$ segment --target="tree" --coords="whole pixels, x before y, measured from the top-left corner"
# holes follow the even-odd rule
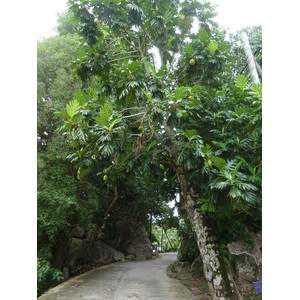
[[[210,3],[194,1],[155,1],[151,3],[142,1],[127,2],[123,1],[81,1],[69,0],[70,8],[78,19],[82,41],[77,53],[76,70],[83,83],[83,89],[75,94],[75,98],[61,115],[66,120],[60,131],[68,133],[70,141],[75,150],[71,157],[77,161],[79,179],[104,160],[111,160],[110,168],[119,174],[124,174],[135,165],[139,164],[145,168],[159,166],[168,171],[177,182],[181,198],[178,205],[185,210],[195,234],[204,265],[204,273],[209,285],[213,299],[232,299],[235,293],[230,273],[219,250],[218,235],[220,231],[219,222],[225,220],[227,225],[232,220],[243,222],[255,214],[259,218],[261,208],[261,84],[249,84],[245,76],[238,74],[234,64],[236,57],[231,53],[232,45],[225,40],[225,32],[219,29],[210,19],[216,14]],[[153,46],[159,50],[162,65],[159,70],[154,67]],[[191,25],[194,20],[199,22],[199,31],[191,35]],[[117,181],[107,179],[107,185],[116,186]],[[258,220],[253,227],[260,227]],[[227,231],[227,240],[231,239]]]
[[[67,35],[68,34],[73,35],[77,33],[78,33],[79,29],[77,20],[75,19],[73,14],[69,11],[66,11],[58,15],[58,20],[57,18],[58,25],[56,28],[57,33],[58,31],[59,36]]]
[[[75,50],[78,43],[78,37],[70,35],[66,35],[61,37],[50,37],[50,38],[38,41],[37,48],[37,108],[38,112],[37,127],[38,148],[40,149],[45,148],[47,141],[51,141],[60,120],[58,116],[53,113],[57,110],[63,109],[68,102],[72,100],[73,94],[80,87],[80,83],[72,74],[73,70],[69,65],[76,57]]]
[[[91,225],[94,216],[98,210],[99,187],[85,179],[77,180],[77,171],[66,157],[71,150],[66,141],[66,137],[62,136],[56,132],[57,127],[61,124],[61,120],[55,111],[63,108],[73,98],[73,94],[81,85],[69,65],[76,58],[75,53],[78,37],[70,35],[65,35],[61,37],[53,37],[38,41],[37,48],[37,106],[38,110],[37,119],[37,173],[38,177],[37,188],[37,230],[38,278],[38,296],[62,279],[61,269],[63,258],[60,254],[59,248],[67,249],[68,245],[65,241],[73,228],[78,225],[87,227]]]

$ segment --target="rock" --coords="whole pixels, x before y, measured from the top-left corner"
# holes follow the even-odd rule
[[[127,255],[126,254],[125,259],[131,261],[135,260],[135,255],[131,254]]]
[[[184,262],[177,262],[176,267],[178,268],[182,268],[187,267],[191,264],[190,263],[186,261]]]
[[[136,260],[140,260],[151,259],[152,257],[152,246],[145,229],[143,226],[139,226],[135,224],[131,224],[131,228],[132,233],[129,241],[129,245],[124,249],[124,253],[127,255],[134,255],[135,259]]]
[[[80,227],[77,227],[73,229],[72,232],[73,237],[77,238],[81,238],[82,239],[86,237],[86,231],[85,229]]]
[[[233,243],[227,245],[229,251],[231,263],[234,271],[234,277],[241,293],[245,295],[247,294],[256,293],[255,286],[254,288],[253,282],[262,281],[262,254],[261,250],[262,244],[262,238],[260,234],[255,234],[251,233],[255,243],[253,249],[249,249],[245,247],[243,240],[240,240]]]
[[[93,244],[91,248],[88,252],[84,257],[84,259],[85,263],[89,263],[93,262],[107,264],[119,261],[123,261],[126,259],[125,258],[124,254],[105,244],[104,242],[98,240],[93,243]]]
[[[63,267],[63,272],[64,280],[70,279],[69,278],[69,271],[67,267]]]
[[[84,252],[85,244],[85,240],[76,238],[72,238],[71,241],[67,257],[67,261],[65,265],[69,270],[70,271],[74,270],[78,265],[80,265],[82,257]]]
[[[143,225],[138,224],[133,222],[127,223],[119,221],[116,225],[116,230],[117,234],[112,237],[103,239],[105,242],[115,248],[124,253],[126,257],[132,260],[143,260],[152,258],[152,245],[149,239],[146,231]]]
[[[191,268],[194,272],[194,270],[196,271],[200,271],[198,272],[203,273],[203,262],[201,256],[199,255],[194,261],[191,266]]]

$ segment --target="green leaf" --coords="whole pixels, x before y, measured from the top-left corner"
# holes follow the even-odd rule
[[[69,115],[65,109],[64,111],[60,112],[59,115],[60,117],[65,119],[69,119]]]
[[[85,168],[79,167],[77,173],[77,178],[80,180],[81,179],[90,172],[90,168]]]
[[[111,115],[112,117],[113,110],[111,106],[112,105],[106,104],[100,109],[99,114],[99,116],[95,117],[95,122],[100,125],[102,125],[108,127],[109,127],[109,122]]]
[[[230,49],[230,47],[231,47],[229,42],[224,41],[220,43],[219,46],[219,50],[223,52],[224,51],[226,51]]]
[[[183,109],[177,108],[176,112],[176,116],[179,118],[186,118],[187,116],[187,111]]]
[[[91,100],[96,100],[97,98],[97,92],[96,87],[91,87],[89,91],[89,96],[87,97]],[[82,103],[81,105],[83,105]]]
[[[149,72],[156,78],[157,78],[156,70],[155,69],[149,61],[146,61],[146,63],[148,67]]]
[[[133,61],[127,65],[128,70],[130,70],[132,72],[139,70],[141,66],[141,62],[139,61]]]
[[[153,141],[147,145],[146,151],[149,152],[157,143],[155,140]]]
[[[80,105],[76,99],[68,103],[66,109],[68,115],[69,115],[70,118],[74,118],[72,117],[79,113],[80,109]]]
[[[171,43],[175,38],[175,36],[171,36],[168,41],[168,45],[172,44]]]
[[[85,93],[81,90],[79,90],[75,92],[74,95],[75,101],[76,99],[81,106],[82,106],[86,103],[87,99],[87,97]]]
[[[157,73],[157,76],[162,77],[162,76],[164,77],[166,76],[168,72],[167,67],[168,66],[165,65],[161,66],[161,67]]]
[[[198,34],[200,38],[200,40],[203,44],[204,43],[208,40],[208,34],[205,29],[201,28],[200,29],[199,34]]]
[[[135,89],[133,88],[131,88],[130,91],[126,97],[126,103],[130,104],[128,105],[133,105],[135,98],[136,100]],[[128,83],[131,84],[135,82],[130,82],[132,83]]]
[[[212,41],[211,41],[208,46],[208,48],[213,55],[218,48],[218,44],[216,42]]]
[[[142,89],[143,92],[148,99],[149,100],[150,100],[151,102],[152,98],[148,92],[146,90]]]
[[[192,44],[187,44],[186,46],[185,44],[184,51],[190,55],[191,56],[193,56],[194,52],[194,50]]]
[[[203,198],[199,198],[196,200],[197,204],[200,204],[201,205],[201,209],[202,213],[209,212],[214,212],[215,210],[215,206],[207,199]]]
[[[251,88],[250,94],[255,97],[259,99],[260,100],[262,100],[262,84],[256,83],[252,83]]]
[[[191,89],[191,93],[195,93],[199,92],[203,89],[200,85],[196,85]]]
[[[246,88],[247,82],[247,77],[243,74],[238,74],[236,78],[235,79],[235,86],[240,89],[243,90],[244,90],[245,86]]]
[[[103,29],[102,28],[102,32],[104,36],[105,37],[109,35],[109,33]]]
[[[210,145],[208,144],[206,144],[206,145],[202,147],[202,151],[207,157],[211,157],[212,153],[212,149]]]
[[[193,129],[191,130],[187,130],[184,132],[185,136],[189,139],[190,142],[192,138],[198,134],[197,130]]]
[[[210,157],[211,162],[212,160],[212,165],[215,166],[219,169],[220,172],[225,165],[226,165],[226,161],[222,158],[215,156],[211,156],[213,157]]]
[[[177,100],[185,98],[188,94],[188,88],[183,86],[179,86],[181,87],[177,87],[177,88],[174,95],[175,100]]]

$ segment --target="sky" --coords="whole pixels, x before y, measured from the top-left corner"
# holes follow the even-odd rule
[[[247,1],[235,0],[211,0],[211,3],[219,6],[217,9],[218,15],[215,19],[216,22],[233,32],[247,26],[262,25],[263,21],[263,9],[261,9],[262,4],[262,0],[251,0],[251,5],[246,5]],[[53,29],[57,24],[57,13],[61,13],[67,9],[67,1],[63,0],[44,0],[37,2],[38,8],[36,32],[38,38],[55,35],[55,31]]]

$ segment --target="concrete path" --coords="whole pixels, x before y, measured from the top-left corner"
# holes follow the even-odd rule
[[[60,300],[64,299],[71,300],[81,299],[116,300],[130,299],[134,300],[138,299],[145,300],[174,300],[178,299],[183,300],[192,300],[197,299],[190,291],[177,280],[169,278],[166,273],[167,266],[176,261],[176,253],[163,253],[160,258],[143,261],[136,261],[120,263],[116,263],[93,270],[79,276],[75,277],[52,289],[52,290],[38,298],[40,300]]]

